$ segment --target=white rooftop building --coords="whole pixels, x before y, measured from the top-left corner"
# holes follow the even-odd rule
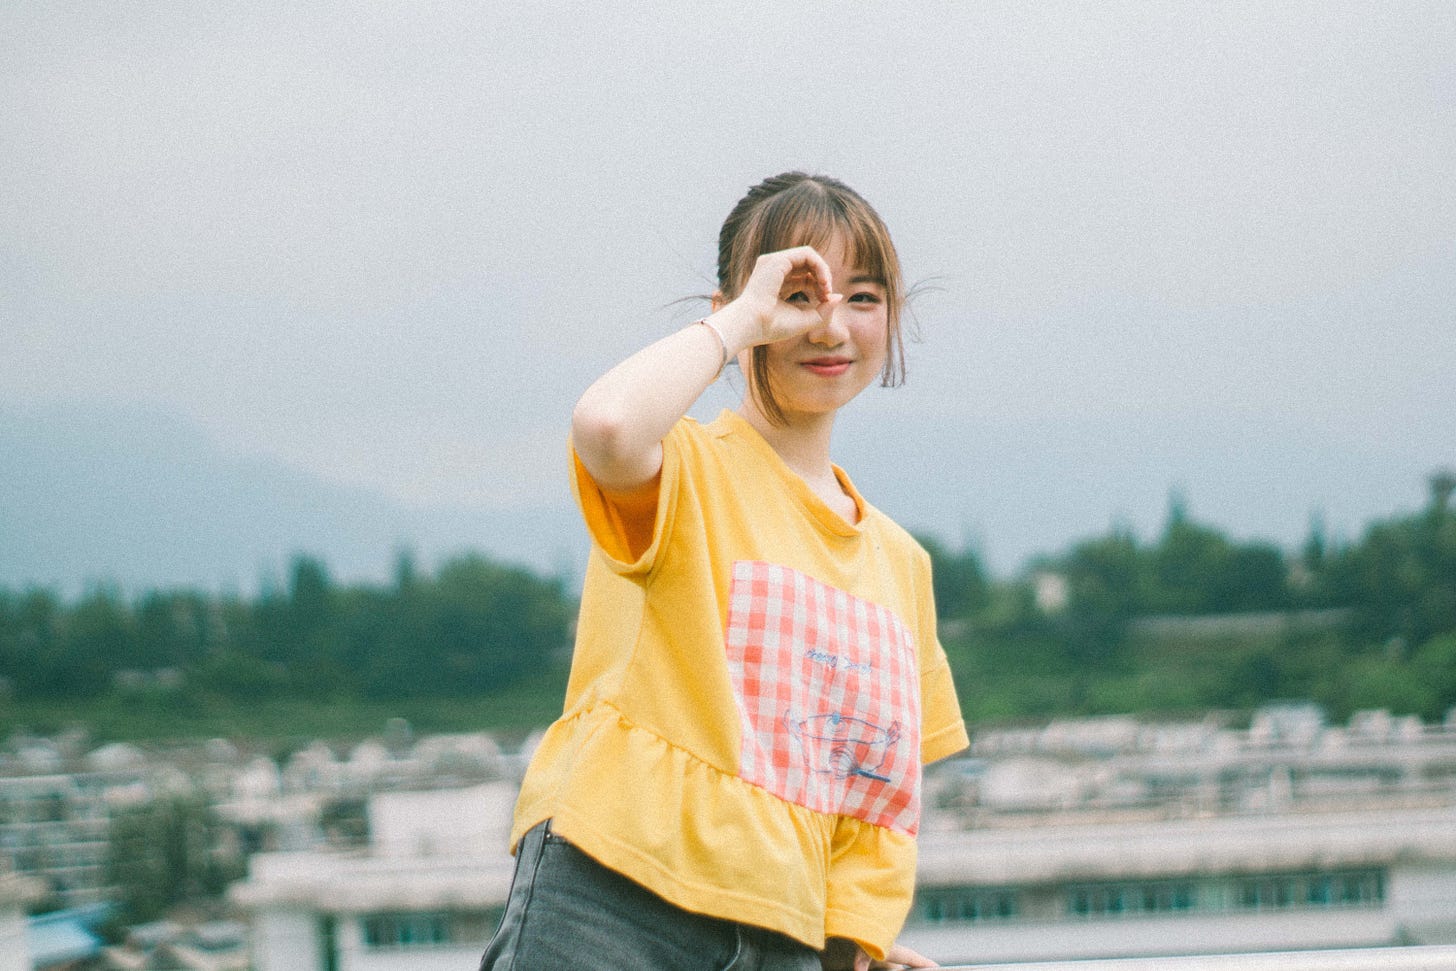
[[[1456,943],[1456,806],[1450,806],[1348,812],[1255,814],[1183,819],[1074,822],[927,834],[922,838],[917,902],[903,940],[945,964],[1385,946],[1418,943]]]
[[[1327,728],[1284,710],[1237,732],[1212,722],[1189,726],[1145,726],[1131,719],[1103,719],[981,735],[971,758],[940,766],[927,782],[917,898],[903,940],[945,964],[1032,961],[1456,943],[1456,729],[1363,715],[1345,729]],[[371,845],[363,851],[259,854],[232,899],[253,913],[255,971],[426,971],[472,967],[495,927],[509,888],[512,862],[504,850],[515,786],[504,781],[465,789],[374,795],[369,806]]]
[[[505,850],[516,787],[503,781],[463,789],[384,793],[371,797],[369,808],[371,842],[367,852],[344,853],[323,851],[258,854],[252,858],[249,880],[233,888],[233,901],[253,913],[253,958],[255,971],[451,971],[473,966],[496,924],[509,889],[513,862]]]

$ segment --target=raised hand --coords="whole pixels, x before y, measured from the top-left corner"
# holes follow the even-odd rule
[[[739,296],[722,308],[723,316],[732,319],[733,351],[794,337],[827,322],[843,296],[834,292],[830,269],[823,257],[811,246],[800,247],[760,255]]]

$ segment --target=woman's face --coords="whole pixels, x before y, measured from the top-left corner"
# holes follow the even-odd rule
[[[837,235],[820,252],[830,267],[832,290],[844,298],[834,310],[829,321],[791,339],[766,345],[767,363],[774,395],[790,423],[797,417],[831,413],[849,402],[881,374],[887,353],[888,311],[884,281],[846,262],[846,247],[842,235]],[[807,294],[792,294],[788,299],[793,302],[811,300]],[[745,373],[752,371],[744,360]]]

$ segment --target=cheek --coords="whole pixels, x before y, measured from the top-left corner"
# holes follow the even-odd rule
[[[882,363],[888,351],[888,319],[885,313],[866,315],[866,319],[855,322],[855,339],[863,357]]]

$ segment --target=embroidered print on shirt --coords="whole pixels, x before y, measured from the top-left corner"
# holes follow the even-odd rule
[[[787,567],[753,560],[734,563],[726,635],[727,655],[741,721],[740,776],[784,799],[822,813],[846,815],[911,835],[918,831],[920,776],[920,701],[915,646],[909,630],[891,611]]]

